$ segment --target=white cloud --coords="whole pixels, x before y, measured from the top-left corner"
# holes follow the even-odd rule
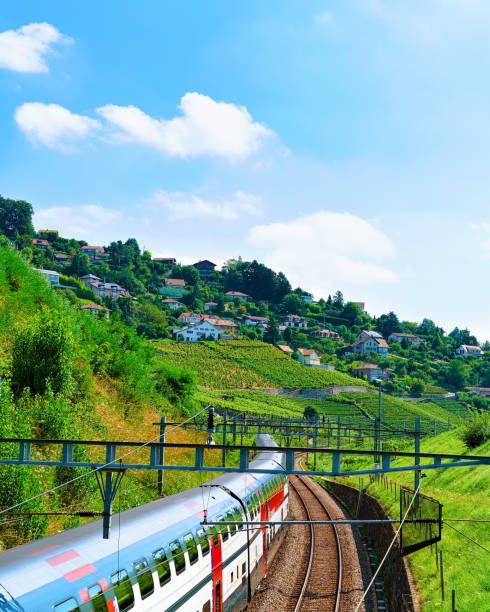
[[[238,191],[230,199],[205,200],[193,194],[187,194],[178,192],[170,193],[160,189],[155,195],[151,202],[163,205],[170,212],[169,219],[186,219],[198,217],[213,217],[220,218],[224,220],[235,220],[244,215],[254,215],[258,214],[258,206],[259,199],[254,195]]]
[[[120,130],[115,135],[116,139],[127,142],[133,142],[154,148],[171,157],[186,157],[209,156],[236,159],[244,158],[254,153],[273,132],[261,124],[254,121],[245,107],[223,102],[218,102],[207,96],[195,92],[187,93],[181,98],[180,107],[183,115],[169,120],[151,117],[135,106],[120,106],[109,104],[97,109],[98,113]]]
[[[250,244],[264,249],[265,262],[275,269],[284,271],[291,279],[293,283],[314,291],[315,295],[325,295],[341,287],[349,287],[363,286],[381,283],[396,283],[399,279],[395,272],[379,263],[394,256],[394,248],[390,239],[382,232],[360,217],[345,213],[321,211],[292,221],[255,226],[251,229],[248,239]]]
[[[22,27],[17,30],[8,30],[0,33],[0,67],[14,71],[28,73],[39,73],[48,72],[49,68],[45,60],[44,56],[52,50],[52,45],[58,43],[71,43],[72,39],[63,35],[53,26],[47,23],[33,23]]]
[[[38,102],[26,103],[15,109],[15,119],[19,127],[33,143],[39,143],[51,148],[65,148],[76,141],[87,137],[94,131],[100,128],[100,123],[96,120],[82,115],[76,114],[57,104],[46,104]]]
[[[90,243],[100,240],[106,244],[108,240],[108,231],[112,229],[114,222],[122,218],[122,213],[117,210],[110,210],[97,205],[89,204],[78,206],[55,206],[39,210],[34,215],[33,221],[36,229],[59,229],[61,236],[74,237],[88,241]]]

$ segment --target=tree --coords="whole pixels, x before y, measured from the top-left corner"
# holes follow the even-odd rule
[[[7,236],[9,239],[14,240],[19,235],[26,234],[30,236],[34,235],[34,228],[32,224],[32,220],[33,210],[31,204],[25,201],[20,200],[18,201],[4,198],[0,196],[0,232]]]
[[[88,255],[85,253],[79,252],[75,254],[69,268],[69,273],[74,275],[80,277],[89,273],[90,267],[90,261]]]
[[[339,310],[342,309],[344,304],[344,300],[343,295],[341,291],[337,291],[334,296],[333,301],[333,307]]]
[[[347,302],[343,308],[342,315],[343,318],[348,320],[351,326],[351,327],[357,324],[361,316],[361,312],[359,308],[356,304],[352,302]]]
[[[468,377],[468,367],[459,359],[453,359],[443,371],[442,373],[444,380],[449,387],[455,390],[463,390],[466,384]]]
[[[386,339],[394,332],[401,332],[401,326],[397,316],[393,311],[386,314],[381,315],[376,321],[376,328]]]
[[[283,311],[287,313],[299,315],[304,313],[305,307],[304,303],[300,296],[295,293],[288,293],[283,299],[282,303],[283,307]]]
[[[264,332],[263,339],[264,342],[269,343],[275,345],[279,338],[279,333],[277,329],[277,324],[275,320],[271,317],[270,321],[268,326]]]

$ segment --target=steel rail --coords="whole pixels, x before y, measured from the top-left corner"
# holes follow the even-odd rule
[[[300,608],[302,604],[306,588],[309,578],[313,561],[314,539],[314,529],[312,524],[310,522],[310,549],[308,563],[307,568],[301,589],[297,601],[294,612],[299,612]],[[299,500],[303,507],[306,513],[308,521],[311,521],[311,516],[309,510],[305,501],[302,497],[297,488],[294,484],[290,478],[289,483],[297,495]]]
[[[339,535],[334,523],[332,524],[337,550],[337,582],[335,602],[334,612],[339,612],[340,608],[342,577],[342,555]],[[299,600],[295,608],[295,612],[299,612],[303,600],[306,587],[311,571],[314,543],[313,524],[310,524],[312,542],[309,565],[307,575],[301,591],[301,600]],[[323,502],[315,491],[308,484],[306,480],[299,476],[297,477],[319,503],[330,521],[333,521],[330,513]],[[296,486],[290,481],[290,483],[305,507],[306,509],[306,503],[299,492]],[[307,509],[308,516],[310,521],[310,515]]]

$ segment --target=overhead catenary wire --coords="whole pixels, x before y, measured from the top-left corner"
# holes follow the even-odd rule
[[[92,472],[87,472],[75,477],[48,490],[42,492],[28,499],[13,505],[0,511],[0,515],[2,515],[26,504],[45,495],[49,494],[81,479],[86,477],[94,472],[102,470],[120,461],[130,455],[153,443],[157,440],[161,438],[161,434],[158,435],[109,462],[106,463],[101,466],[94,468]],[[167,431],[166,433],[170,433],[172,431],[185,424],[208,409],[205,407],[200,411],[186,420]]]
[[[387,558],[397,538],[399,533],[418,494],[421,485],[420,481],[419,484],[413,496],[411,501],[401,522],[385,554],[372,578],[370,582],[364,592],[354,611],[354,612],[358,612],[366,596],[374,583],[377,576],[383,564]]]

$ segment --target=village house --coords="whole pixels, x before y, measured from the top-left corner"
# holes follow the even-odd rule
[[[481,397],[490,398],[490,388],[484,387],[473,386],[469,386],[464,388],[475,397]]]
[[[418,346],[422,343],[422,339],[414,334],[410,334],[394,332],[388,337],[388,342],[394,342],[401,343],[404,339],[413,346]]]
[[[222,332],[208,320],[205,320],[198,323],[179,329],[174,329],[173,334],[177,340],[183,340],[186,342],[194,342],[203,339],[208,339],[217,340],[222,336]]]
[[[88,304],[84,304],[80,306],[80,309],[90,313],[90,314],[94,316],[101,315],[105,314],[108,319],[109,315],[109,311],[107,309],[100,305],[92,303]]]
[[[306,319],[297,315],[289,314],[282,318],[282,323],[285,327],[289,327],[301,329],[306,329],[308,325]]]
[[[165,287],[174,288],[185,288],[186,284],[184,279],[165,278],[167,279],[164,279],[164,283]]]
[[[90,246],[83,246],[80,250],[84,253],[88,255],[90,262],[101,261],[106,258],[106,254],[104,248],[100,246]]]
[[[45,239],[38,239],[34,238],[36,239],[32,239],[32,242],[33,246],[40,248],[45,249],[49,248],[49,242]]]
[[[483,357],[484,353],[481,347],[472,345],[461,345],[455,350],[455,354],[467,357]]]
[[[245,315],[243,319],[244,324],[248,326],[254,326],[265,327],[269,324],[269,319],[266,317],[255,316],[249,315]]]
[[[128,291],[116,283],[112,283],[103,281],[98,277],[92,274],[87,274],[79,278],[84,283],[86,287],[92,290],[94,294],[100,297],[109,297],[115,300],[119,299],[121,297],[131,297]]]
[[[55,261],[58,263],[64,263],[68,262],[71,258],[70,256],[64,253],[55,253],[54,256]]]
[[[207,312],[216,308],[219,305],[215,302],[205,302],[204,304],[204,308],[205,312]]]
[[[167,307],[174,310],[174,309],[185,308],[185,304],[182,303],[172,298],[162,299],[162,304]]]
[[[336,332],[325,328],[326,329],[323,329],[317,330],[311,333],[311,335],[322,339],[331,339],[335,341],[339,342],[342,340],[340,335]]]
[[[238,291],[229,291],[225,293],[226,297],[234,299],[237,298],[243,301],[248,301],[249,295]]]
[[[209,321],[213,325],[221,332],[229,332],[234,333],[236,329],[237,325],[233,321],[224,319],[219,319],[209,315],[201,315],[201,319]]]
[[[215,272],[216,264],[208,260],[202,260],[192,265],[199,271],[199,275],[202,280],[206,280]]]
[[[391,369],[384,370],[375,364],[367,363],[363,363],[362,365],[358,366],[353,369],[353,375],[359,378],[364,378],[368,381],[372,381],[377,379],[388,380],[390,379],[392,371]]]
[[[179,316],[177,320],[181,323],[190,324],[194,324],[200,322],[202,318],[201,315],[200,315],[196,313],[184,312],[179,315]]]
[[[299,362],[304,365],[313,366],[321,366],[320,358],[320,354],[313,349],[308,349],[298,348],[296,352],[298,353],[299,357]]]
[[[294,352],[288,345],[280,345],[280,344],[276,346],[279,349],[283,352],[291,356]]]
[[[52,286],[59,286],[59,273],[55,271],[47,270],[41,269],[43,270],[39,270],[41,273]]]
[[[381,335],[377,332],[369,330],[365,330],[359,334],[358,339],[354,344],[344,347],[343,350],[346,355],[353,353],[364,354],[374,352],[383,355],[388,355],[389,351],[389,348],[387,343]]]

